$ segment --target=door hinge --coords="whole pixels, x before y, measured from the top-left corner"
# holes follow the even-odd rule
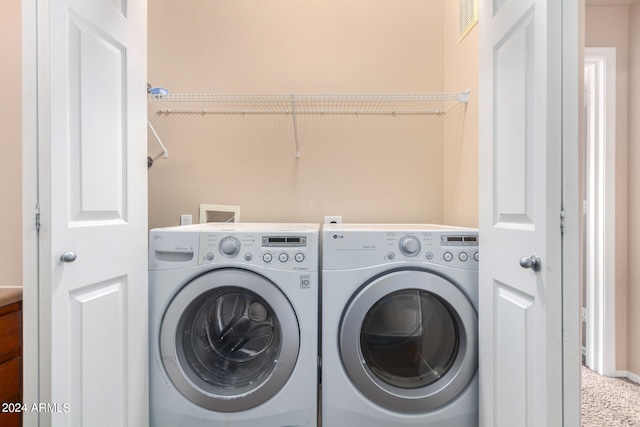
[[[584,215],[588,215],[588,202],[587,200],[583,200],[582,213]]]
[[[587,322],[587,311],[586,307],[581,307],[581,321],[583,322]]]
[[[564,207],[561,208],[560,219],[560,225],[561,233],[565,232],[564,231],[565,221],[565,211]]]
[[[35,227],[36,231],[39,231],[40,229],[41,224],[40,215],[40,208],[39,204],[36,204],[35,209]]]

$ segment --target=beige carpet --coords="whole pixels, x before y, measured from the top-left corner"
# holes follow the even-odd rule
[[[640,426],[640,385],[623,378],[614,378],[604,377],[583,366],[582,371],[582,426],[591,427],[636,426]]]

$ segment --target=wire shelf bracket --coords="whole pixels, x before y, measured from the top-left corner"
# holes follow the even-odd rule
[[[295,144],[295,158],[298,159],[300,158],[300,154],[299,145],[297,125],[296,112],[296,104],[295,95],[291,94],[291,107],[293,127],[294,140]]]
[[[168,152],[166,148],[160,138],[150,121],[147,118],[147,123],[155,138],[161,147],[163,152],[162,155],[163,158],[168,158]]]

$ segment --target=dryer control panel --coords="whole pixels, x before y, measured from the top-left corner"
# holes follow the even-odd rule
[[[323,269],[357,268],[395,262],[424,262],[477,271],[479,259],[479,239],[477,230],[457,228],[445,229],[440,226],[422,226],[413,228],[405,227],[382,229],[371,227],[341,224],[337,226],[325,227],[323,231]]]
[[[461,262],[474,261],[477,263],[479,261],[478,240],[478,235],[461,235],[454,234],[450,235],[441,235],[441,244],[442,258],[445,262],[450,263],[456,259]]]

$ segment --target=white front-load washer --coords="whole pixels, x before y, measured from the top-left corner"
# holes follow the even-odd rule
[[[150,375],[150,424],[154,427],[195,427],[226,426],[251,427],[316,426],[318,413],[317,400],[318,366],[318,276],[319,226],[314,224],[254,224],[244,223],[222,224],[207,224],[150,230],[149,251]]]
[[[478,339],[477,332],[478,272],[478,230],[434,225],[392,225],[332,224],[322,227],[322,424],[329,426],[358,426],[377,427],[400,426],[443,426],[472,427],[478,425]]]

